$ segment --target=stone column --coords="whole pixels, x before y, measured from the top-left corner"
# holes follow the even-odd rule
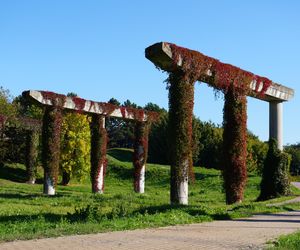
[[[278,144],[278,149],[283,150],[283,120],[282,122],[283,116],[283,106],[282,102],[278,102],[274,101],[275,102],[269,102],[269,139],[273,138],[274,140],[275,138]]]
[[[170,187],[171,185],[170,196],[171,204],[181,204],[188,205],[188,183],[189,171],[192,167],[192,123],[194,99],[194,82],[189,82],[183,73],[179,72],[174,72],[169,75],[169,128],[169,153],[171,169]]]
[[[36,167],[37,161],[38,150],[39,134],[37,130],[29,130],[31,131],[27,131],[26,146],[26,157],[25,161],[26,163],[27,179],[28,177],[27,183],[30,184],[35,184],[36,179],[37,165]]]
[[[138,193],[144,193],[145,183],[145,167],[147,158],[148,150],[148,136],[149,132],[148,128],[148,124],[140,122],[136,122],[135,127],[135,134],[134,155],[133,159],[134,171],[134,191]]]
[[[107,161],[106,157],[107,145],[107,133],[105,127],[105,117],[97,114],[93,114],[91,124],[91,171],[92,193],[98,193],[102,194],[104,191],[104,178],[106,169]]]
[[[44,169],[44,194],[49,195],[55,195],[55,187],[57,183],[59,167],[60,153],[60,139],[62,116],[62,111],[60,107],[54,106],[46,107],[43,119],[42,134],[42,161]]]

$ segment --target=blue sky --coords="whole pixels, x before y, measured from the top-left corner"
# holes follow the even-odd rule
[[[300,142],[299,117],[300,102],[298,98],[300,77],[299,78],[300,40],[300,1],[287,0],[217,1],[185,0],[148,1],[134,0],[94,0],[79,1],[73,0],[35,0],[0,0],[0,85],[8,89],[15,96],[28,89],[46,90],[62,93],[74,92],[86,99],[105,101],[113,97],[122,102],[128,99],[142,106],[149,102],[168,108],[168,94],[164,81],[166,74],[159,71],[144,56],[144,49],[151,44],[162,41],[168,41],[184,47],[190,48],[252,72],[269,78],[274,81],[295,89],[296,94],[293,100],[284,104],[284,144]],[[203,84],[196,84],[194,113],[202,120],[222,123],[223,98],[215,99],[213,90]],[[248,128],[265,141],[268,137],[268,103],[248,98]]]

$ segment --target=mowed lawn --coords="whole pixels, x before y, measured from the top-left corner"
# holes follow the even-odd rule
[[[260,177],[253,175],[249,176],[245,193],[245,201],[241,204],[227,206],[225,202],[220,171],[195,167],[195,182],[189,185],[189,206],[169,206],[169,166],[149,164],[147,165],[145,194],[137,194],[133,192],[133,170],[131,161],[131,151],[122,149],[109,150],[107,175],[105,179],[105,195],[91,194],[91,186],[88,175],[84,183],[79,183],[73,180],[67,187],[58,185],[55,197],[47,197],[42,194],[42,172],[40,168],[38,184],[32,185],[24,183],[25,169],[22,164],[6,164],[0,167],[0,241],[8,241],[18,239],[27,239],[75,234],[81,234],[120,230],[163,226],[235,218],[263,212],[267,213],[300,208],[299,204],[276,207],[266,207],[266,203],[282,201],[293,197],[286,197],[265,202],[254,202],[259,193]],[[300,194],[298,190],[293,189],[294,195]]]

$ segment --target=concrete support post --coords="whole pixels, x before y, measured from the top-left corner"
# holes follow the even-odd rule
[[[223,125],[224,129],[223,134],[223,170],[222,172],[224,180],[224,185],[226,197],[226,204],[241,203],[244,197],[244,189],[246,184],[247,174],[246,159],[247,161],[247,100],[245,95],[237,95],[231,90],[224,95],[225,99],[223,112],[224,118]]]
[[[56,106],[52,106],[46,108],[43,119],[42,136],[42,161],[44,169],[44,194],[49,195],[55,195],[55,187],[57,183],[59,167],[60,151],[60,138],[62,117],[62,113],[61,108]]]
[[[186,206],[188,203],[188,186],[189,172],[192,167],[192,123],[194,99],[194,82],[188,82],[185,77],[180,71],[175,73],[171,73],[169,77],[170,84],[169,89],[169,150],[171,170],[170,187],[171,187],[170,194],[170,198],[171,204],[177,205],[181,204]]]
[[[95,114],[92,116],[91,129],[91,171],[92,193],[98,193],[102,194],[104,191],[104,179],[106,168],[107,162],[106,158],[107,144],[107,133],[105,127],[105,117],[100,115]]]
[[[148,128],[148,124],[140,122],[136,122],[135,129],[135,138],[133,163],[134,167],[134,191],[138,193],[144,193],[145,185],[145,169],[148,151],[148,136],[149,132]]]
[[[278,144],[278,149],[283,150],[283,106],[282,102],[269,102],[269,139],[271,139],[272,138],[277,140]]]
[[[27,176],[28,180],[27,181],[28,184],[35,184],[36,178],[37,166],[38,146],[39,139],[39,135],[38,131],[34,130],[30,130],[32,131],[27,131],[26,146],[26,154],[25,159]]]

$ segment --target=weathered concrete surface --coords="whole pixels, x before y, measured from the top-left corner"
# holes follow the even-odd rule
[[[172,55],[172,51],[168,42],[160,42],[146,48],[145,53],[146,58],[153,62],[157,66],[166,71],[170,71],[174,70],[174,61]],[[273,82],[266,92],[262,100],[269,101],[287,101],[294,97],[294,90],[290,88],[284,86]],[[209,71],[206,77],[198,80],[205,82],[209,84],[209,80],[211,75]],[[253,90],[249,95],[255,98],[261,99],[261,97]],[[250,89],[255,90],[256,86],[256,82],[252,82]],[[182,63],[182,59],[180,57],[176,66],[181,67]]]
[[[276,139],[276,140],[278,144],[278,149],[283,150],[283,103],[281,102],[275,102],[271,101],[273,102],[269,102],[269,138],[272,139],[270,138]]]
[[[58,96],[64,96],[65,99],[62,107],[66,109],[75,110],[87,113],[93,113],[103,115],[107,115],[111,117],[124,118],[124,119],[137,120],[134,114],[138,114],[142,117],[141,121],[147,121],[151,117],[159,116],[155,112],[145,111],[141,109],[122,107],[115,106],[115,108],[111,113],[107,113],[108,111],[103,107],[109,103],[104,103],[87,100],[79,98],[83,104],[83,108],[79,109],[74,101],[74,98],[55,93],[51,93]],[[43,96],[43,92],[46,93],[48,92],[40,91],[33,90],[23,91],[23,95],[30,98],[43,105],[47,105],[49,106],[53,105],[53,99]],[[110,104],[111,107],[115,105]]]
[[[0,244],[0,250],[45,250],[54,249],[61,250],[65,249],[80,250],[99,249],[108,250],[110,249],[127,250],[153,250],[157,249],[171,250],[178,249],[182,250],[203,249],[262,249],[266,241],[274,239],[280,235],[292,233],[300,229],[300,211],[295,211],[277,214],[263,215],[257,215],[250,218],[228,221],[216,221],[208,223],[186,225],[152,229],[138,230],[118,232],[103,233],[91,235],[84,235],[25,241],[18,241]]]

